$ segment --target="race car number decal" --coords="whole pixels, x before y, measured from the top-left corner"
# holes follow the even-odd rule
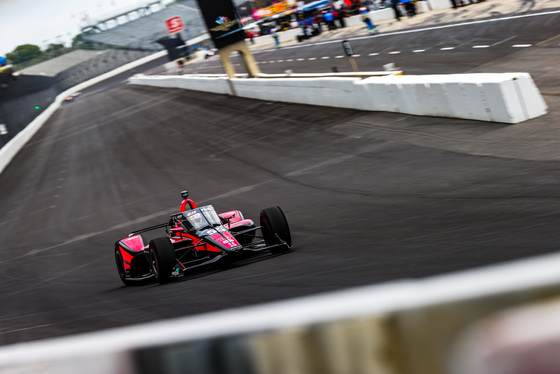
[[[229,232],[225,231],[220,234],[218,232],[210,237],[215,240],[226,248],[230,248],[239,246],[240,245],[237,241]]]

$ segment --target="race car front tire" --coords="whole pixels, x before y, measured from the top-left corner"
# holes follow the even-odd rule
[[[124,268],[124,261],[120,249],[115,245],[115,257],[117,268],[121,281],[127,286],[139,286],[147,284],[154,281],[152,275],[142,274],[141,276],[128,274]]]
[[[148,254],[151,267],[155,278],[158,283],[163,284],[169,282],[173,268],[177,262],[174,248],[170,240],[166,237],[159,237],[150,241],[149,245]]]
[[[284,244],[283,246],[271,248],[269,252],[276,253],[286,252],[291,246],[292,243],[290,229],[286,218],[280,207],[274,206],[262,210],[260,214],[260,223],[263,236],[265,243],[269,246],[273,245]]]
[[[116,264],[120,279],[125,285],[129,286],[133,284],[133,282],[128,279],[127,280],[126,273],[124,267],[124,262],[119,248],[115,246],[115,256]]]

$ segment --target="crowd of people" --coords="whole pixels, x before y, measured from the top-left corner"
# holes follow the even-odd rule
[[[395,20],[400,21],[402,17],[415,17],[417,13],[417,2],[422,0],[335,0],[326,8],[320,8],[273,17],[259,24],[259,29],[247,30],[247,36],[253,44],[256,36],[271,34],[275,41],[276,48],[280,48],[279,32],[291,29],[298,29],[302,31],[296,36],[299,42],[319,35],[324,32],[346,27],[345,17],[360,15],[371,36],[379,32],[369,12],[392,7]],[[486,0],[449,0],[454,8],[484,1]]]
[[[304,12],[293,13],[287,16],[280,17],[266,22],[262,22],[259,26],[260,30],[247,30],[248,38],[252,41],[257,35],[266,35],[270,34],[274,36],[279,32],[285,30],[298,28],[302,31],[297,37],[299,41],[318,35],[325,31],[329,31],[346,27],[346,23],[345,18],[356,15],[360,15],[370,34],[374,34],[378,32],[368,12],[386,8],[394,8],[395,20],[400,20],[402,16],[414,17],[416,14],[416,0],[335,0],[330,7],[321,9],[315,9]]]

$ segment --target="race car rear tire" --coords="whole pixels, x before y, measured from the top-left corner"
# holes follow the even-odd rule
[[[269,245],[286,244],[280,247],[271,248],[269,252],[276,253],[286,252],[291,246],[292,243],[290,229],[286,218],[280,207],[274,206],[262,210],[260,214],[260,223],[263,236],[266,244]]]
[[[148,251],[149,261],[155,278],[158,283],[163,284],[169,282],[173,268],[177,264],[175,252],[174,248],[170,240],[166,237],[159,237],[150,241]]]

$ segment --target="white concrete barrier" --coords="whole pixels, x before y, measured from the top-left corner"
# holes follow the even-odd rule
[[[392,111],[417,115],[440,116],[506,123],[517,123],[546,114],[547,107],[540,93],[528,73],[506,73],[502,74],[467,74],[412,76],[391,76],[375,78],[368,78],[358,84],[368,85],[371,92],[373,86],[380,85],[381,93],[376,93],[375,97],[378,101],[380,96],[390,97],[394,102]],[[359,109],[368,110],[386,110],[391,106],[383,99],[381,108],[373,97]]]
[[[384,9],[377,10],[373,11],[370,11],[369,14],[370,18],[374,24],[377,22],[394,18],[394,12],[392,8],[386,8]],[[356,16],[357,20],[358,18],[363,25],[363,21],[361,21],[361,16]]]
[[[427,12],[431,10],[430,5],[428,1],[424,0],[425,1],[416,1],[416,7],[417,13],[422,13]]]
[[[354,98],[354,82],[361,80],[358,78],[300,78],[296,79],[290,78],[268,79],[256,78],[254,79],[232,79],[233,85],[238,96],[256,99],[289,102],[295,102],[303,104],[316,105],[347,108],[352,107]]]
[[[522,105],[523,115],[526,119],[533,118],[545,114],[548,108],[536,85],[528,73],[512,73],[510,77],[514,82],[515,91],[519,101]]]
[[[452,6],[451,0],[427,0],[428,4],[429,2],[429,7],[433,10],[438,10],[451,8]],[[456,1],[459,2],[459,0]]]
[[[229,86],[226,76],[136,76],[130,79],[130,83],[164,87],[182,88],[224,94],[232,94],[247,98],[374,111],[385,111],[424,116],[437,116],[514,124],[547,114],[547,106],[538,89],[528,73],[472,74],[407,76],[397,75],[401,72],[369,73],[375,75],[363,80],[358,77],[318,75],[302,77],[274,75],[268,76],[262,75],[257,78],[232,78]],[[363,78],[364,74],[353,73]]]
[[[129,79],[129,83],[137,85],[143,85],[155,87],[170,88],[179,88],[198,91],[209,92],[220,94],[232,94],[227,77],[223,76],[213,76],[215,77],[204,76],[200,77],[196,76],[165,76],[141,75],[134,76]]]

